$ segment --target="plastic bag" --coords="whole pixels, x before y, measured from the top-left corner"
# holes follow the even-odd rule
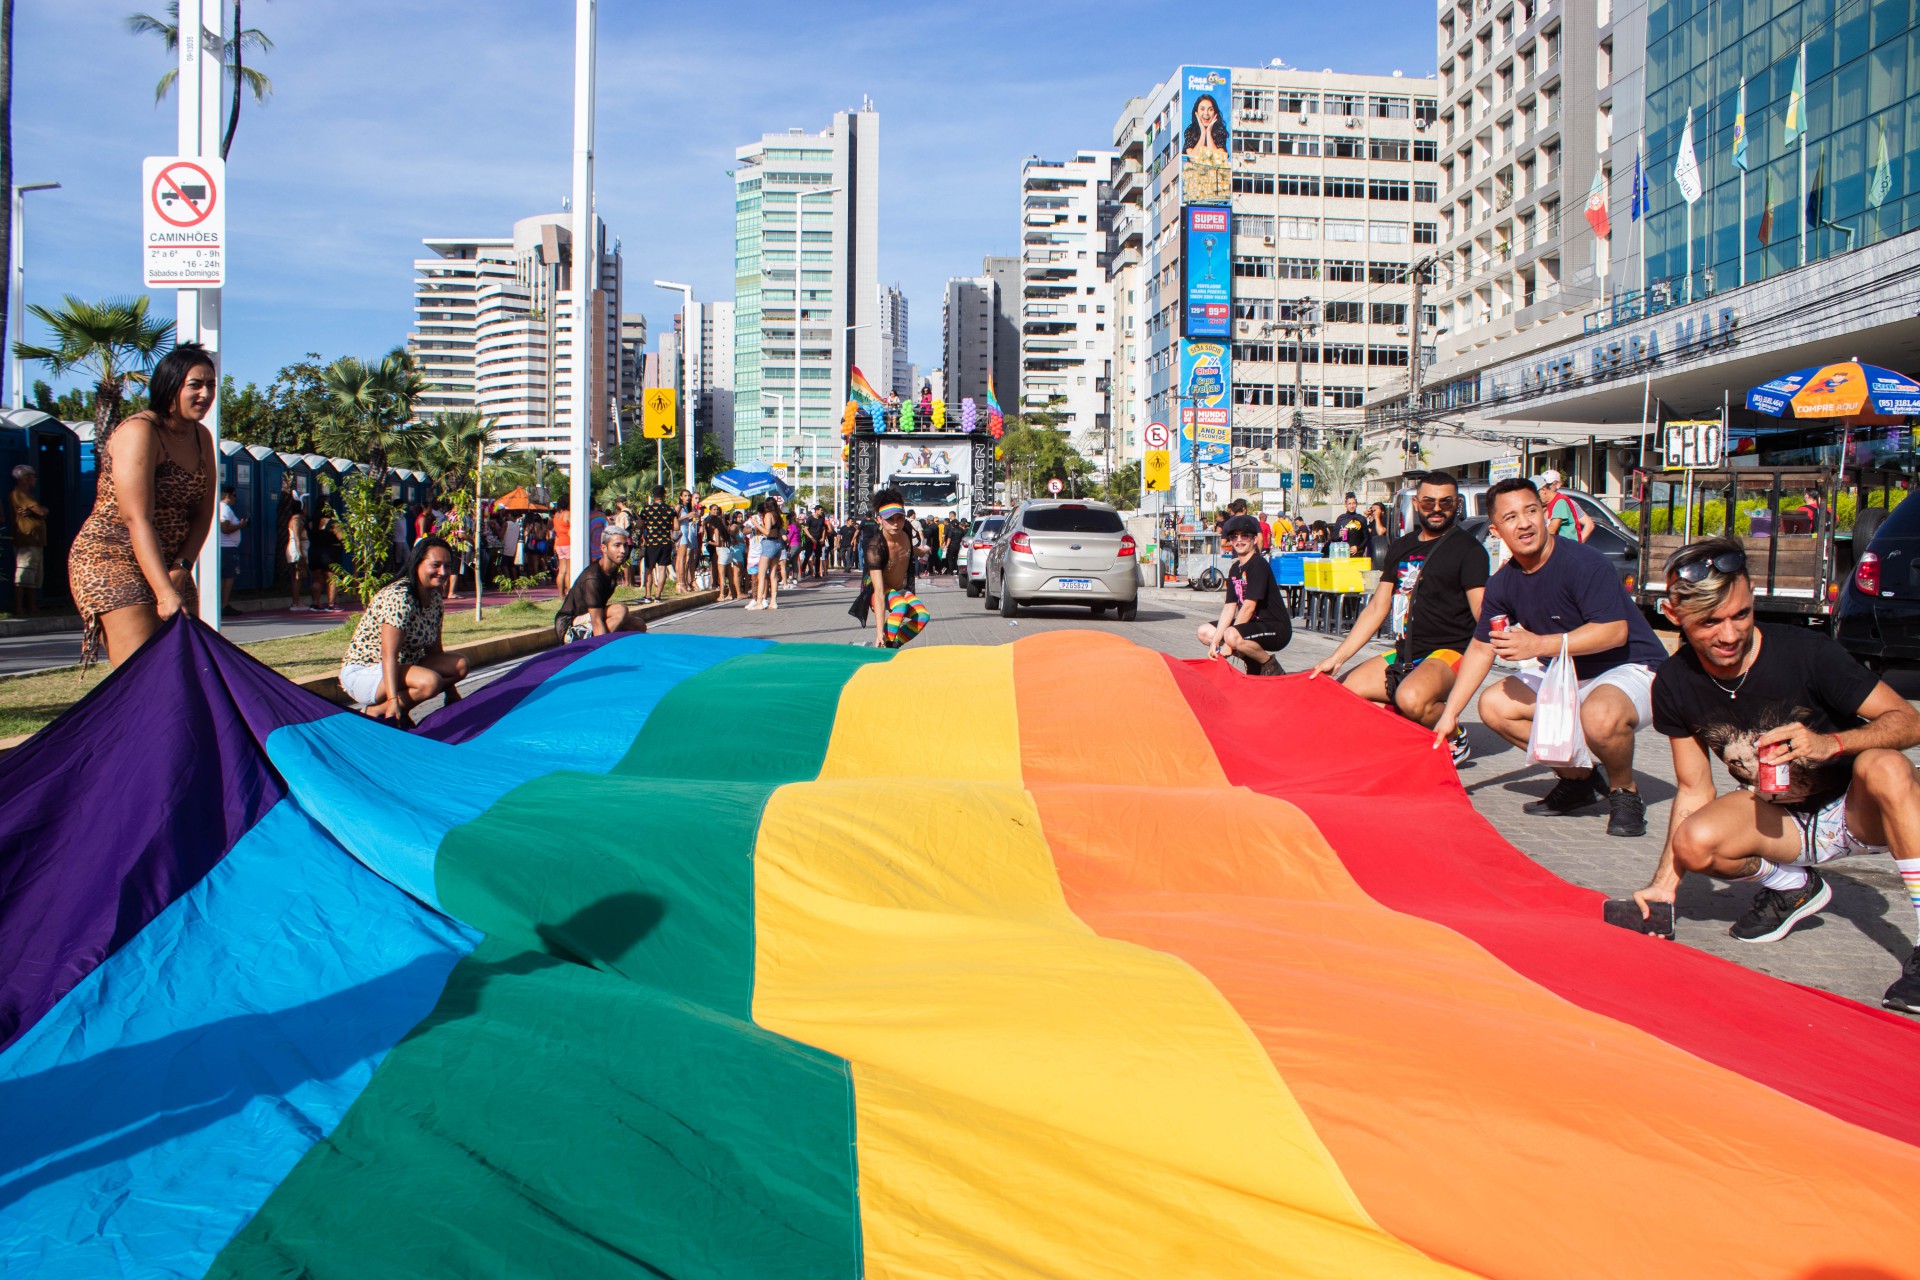
[[[1527,753],[1530,762],[1557,768],[1586,768],[1592,766],[1592,758],[1586,746],[1580,720],[1578,679],[1563,636],[1561,652],[1548,667],[1537,694]]]

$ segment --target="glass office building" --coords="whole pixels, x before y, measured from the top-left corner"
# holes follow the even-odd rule
[[[1920,189],[1911,178],[1920,153],[1920,34],[1914,26],[1919,0],[1649,0],[1647,21],[1645,166],[1652,206],[1645,227],[1648,287],[1677,301],[1718,292],[1794,269],[1803,257],[1809,263],[1920,228]],[[1690,110],[1703,193],[1690,218],[1674,174]],[[1805,144],[1785,141],[1787,105],[1805,49]],[[1744,77],[1747,170],[1734,164],[1735,121]],[[1614,142],[1612,163],[1617,172],[1633,165],[1633,138]]]

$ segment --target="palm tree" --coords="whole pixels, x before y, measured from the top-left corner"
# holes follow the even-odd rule
[[[376,483],[383,485],[394,454],[406,456],[413,447],[416,432],[410,427],[411,403],[400,409],[386,362],[375,365],[356,357],[342,357],[322,370],[322,385],[328,400],[328,409],[315,434],[317,442],[328,452],[364,462]]]
[[[1319,448],[1304,451],[1301,455],[1301,466],[1313,475],[1320,492],[1335,501],[1338,495],[1357,490],[1364,481],[1376,474],[1380,451],[1378,446],[1364,444],[1357,434],[1349,435],[1328,431],[1325,443]]]
[[[271,79],[244,64],[243,50],[249,45],[263,52],[273,49],[272,41],[258,29],[242,28],[242,0],[234,0],[233,29],[240,33],[235,40],[227,43],[209,31],[203,34],[203,47],[220,60],[228,73],[225,78],[233,82],[228,125],[221,145],[221,158],[226,159],[237,129],[242,95],[238,90],[241,85],[251,92],[257,102],[263,103],[273,90]],[[168,0],[165,19],[142,13],[131,14],[126,20],[129,31],[137,35],[152,33],[160,36],[168,53],[177,56],[179,35],[179,0]],[[177,81],[178,71],[175,67],[165,72],[156,85],[155,103],[162,101]]]
[[[46,347],[16,342],[14,352],[21,359],[44,361],[55,376],[77,371],[94,381],[97,396],[95,412],[96,446],[103,444],[119,418],[128,385],[144,385],[156,361],[174,345],[174,323],[148,318],[148,297],[90,302],[68,294],[59,310],[32,304],[28,310],[55,335],[55,346]]]
[[[439,414],[423,422],[424,430],[416,432],[407,456],[410,464],[427,473],[445,490],[466,492],[472,485],[477,457],[482,450],[487,454],[489,468],[501,447],[497,439],[498,422],[472,409]]]

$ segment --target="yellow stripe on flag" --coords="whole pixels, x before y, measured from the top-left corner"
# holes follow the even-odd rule
[[[1098,937],[1067,908],[1033,800],[1022,787],[1010,649],[931,648],[861,670],[845,690],[821,781],[782,787],[766,806],[756,847],[756,1023],[848,1059],[854,1074],[862,1226],[867,1270],[873,1276],[1239,1277],[1268,1274],[1333,1277],[1454,1275],[1372,1224],[1258,1042],[1220,994],[1189,965],[1156,951]],[[921,757],[929,704],[960,709],[942,721],[936,769]]]

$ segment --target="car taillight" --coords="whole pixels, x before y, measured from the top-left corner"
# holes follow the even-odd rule
[[[1136,547],[1135,540],[1129,535],[1123,535],[1118,553],[1119,557],[1131,557],[1136,555]]]
[[[1026,532],[1019,531],[1010,536],[1010,550],[1018,553],[1031,554],[1031,547],[1030,540]]]
[[[978,550],[985,550],[990,548],[992,542],[986,541],[975,541],[972,545],[973,549]]]
[[[1624,581],[1624,586],[1627,593],[1631,595],[1635,592],[1637,584],[1635,575],[1629,573]]]
[[[1862,593],[1872,596],[1878,596],[1880,589],[1880,559],[1876,552],[1867,551],[1860,556],[1855,573],[1855,585]]]

